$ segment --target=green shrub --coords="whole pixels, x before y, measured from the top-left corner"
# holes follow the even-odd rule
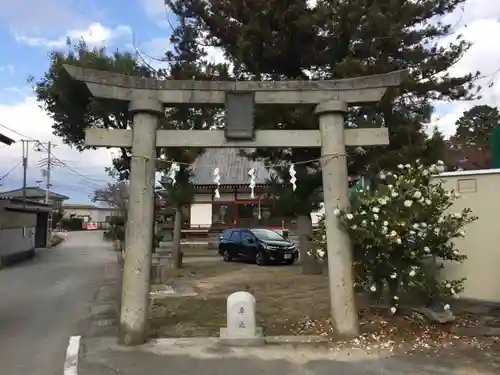
[[[439,281],[439,270],[443,268],[442,263],[433,260],[443,260],[462,263],[467,257],[460,253],[453,240],[465,236],[464,226],[476,220],[469,208],[451,214],[449,209],[459,197],[454,191],[446,191],[441,180],[431,178],[437,170],[435,165],[427,168],[417,162],[414,166],[401,164],[395,172],[382,173],[380,177],[381,183],[374,189],[359,190],[349,209],[335,212],[350,235],[353,247],[355,286],[360,289],[373,292],[379,299],[384,291],[388,291],[393,300],[393,313],[397,310],[400,292],[413,292],[426,304],[445,295],[456,295],[463,290],[463,279]],[[313,252],[317,257],[323,259],[327,258],[324,217],[320,222],[320,229],[315,236],[315,248]]]

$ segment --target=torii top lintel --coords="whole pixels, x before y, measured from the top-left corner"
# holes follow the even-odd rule
[[[223,105],[226,101],[228,93],[252,93],[254,104],[317,104],[330,100],[341,100],[347,103],[356,105],[375,102],[381,99],[388,87],[398,86],[408,75],[407,69],[384,74],[334,80],[300,81],[203,81],[181,80],[159,80],[119,74],[68,65],[64,65],[65,70],[74,79],[85,83],[93,96],[102,98],[129,101],[136,95],[156,98],[167,106],[185,103],[196,105]]]

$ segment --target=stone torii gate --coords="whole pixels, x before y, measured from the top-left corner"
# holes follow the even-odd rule
[[[336,207],[344,208],[348,206],[347,166],[344,146],[388,145],[389,141],[387,128],[344,129],[344,115],[348,106],[378,102],[390,86],[398,86],[407,75],[406,71],[355,78],[323,81],[231,82],[156,80],[129,76],[65,65],[65,69],[74,79],[84,82],[92,95],[96,97],[129,102],[129,111],[133,114],[134,130],[118,130],[88,129],[86,133],[86,145],[97,147],[127,147],[132,149],[128,218],[126,229],[126,259],[124,268],[121,317],[122,341],[129,345],[144,343],[146,333],[152,241],[152,223],[156,161],[156,147],[245,148],[299,148],[320,147],[322,155],[342,155],[335,158],[324,160],[322,167],[332,324],[338,337],[352,337],[358,334],[357,314],[353,289],[352,258],[349,237],[334,214]],[[254,130],[253,110],[256,105],[281,104],[316,105],[315,112],[319,118],[319,130]],[[159,118],[164,114],[164,108],[188,103],[194,106],[211,105],[226,106],[226,130],[157,130]]]

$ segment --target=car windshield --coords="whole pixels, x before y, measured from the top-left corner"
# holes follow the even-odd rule
[[[259,239],[265,241],[265,240],[278,241],[286,241],[286,239],[278,233],[272,230],[266,229],[251,229],[251,232]]]

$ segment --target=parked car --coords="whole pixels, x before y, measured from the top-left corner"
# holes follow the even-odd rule
[[[298,251],[295,245],[277,232],[269,229],[260,228],[258,229],[236,228],[224,230],[221,234],[218,249],[219,254],[223,257],[224,261],[230,261],[236,259],[240,259],[252,261],[261,266],[274,262],[292,264],[298,259]]]

